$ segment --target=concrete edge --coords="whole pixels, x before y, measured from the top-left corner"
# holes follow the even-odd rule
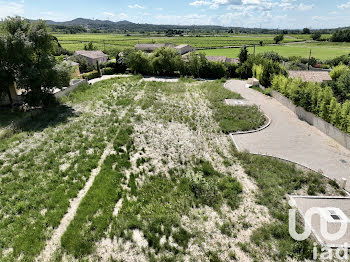
[[[289,197],[294,198],[298,198],[315,199],[341,199],[350,200],[350,195],[349,197],[335,196],[316,196],[300,195],[288,195]]]
[[[258,129],[254,130],[246,131],[240,131],[232,133],[229,134],[232,135],[239,135],[255,133],[259,132],[267,128],[271,125],[272,121],[271,118],[264,113],[264,114],[267,119],[268,120],[266,124]]]
[[[267,154],[255,153],[248,152],[251,153],[249,154],[260,156],[268,157],[280,160],[288,163],[293,164],[301,168],[305,169],[323,176],[324,177],[330,180],[338,182],[336,180],[307,166],[291,160],[289,160],[285,158],[275,156]],[[239,152],[241,152],[241,151],[236,142],[233,135],[231,133],[230,136],[234,145]],[[350,198],[350,192],[344,189],[340,189],[343,190]]]
[[[266,124],[265,124],[261,127],[255,130],[243,131],[241,131],[230,133],[230,136],[236,135],[249,134],[259,132],[267,128],[271,125],[272,121],[272,120],[268,115],[259,109],[265,116],[267,119],[268,120]],[[228,89],[229,90],[226,85],[227,85],[229,81],[228,81],[224,84],[224,88]]]

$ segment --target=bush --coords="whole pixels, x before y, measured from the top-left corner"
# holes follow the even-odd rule
[[[100,77],[100,73],[96,70],[94,70],[94,71],[86,73],[83,74],[83,78],[86,79],[90,80],[93,79],[98,78]]]
[[[335,81],[343,74],[350,71],[349,67],[348,67],[345,65],[341,64],[337,66],[333,68],[333,69],[330,73],[331,78]]]
[[[253,76],[259,80],[260,81],[262,80],[263,70],[263,66],[261,65],[256,65],[254,64],[253,68],[252,72],[253,70]]]
[[[226,63],[226,65],[228,77],[233,78],[238,78],[239,76],[238,72],[237,71],[239,66],[237,65],[239,64],[231,63]]]
[[[263,57],[267,59],[271,60],[275,62],[281,62],[287,59],[283,58],[285,57],[280,56],[277,52],[271,51],[263,53]]]
[[[74,57],[73,56],[72,61],[78,62],[76,63],[79,63],[79,67],[80,73],[85,73],[90,72],[96,69],[96,66],[86,62],[86,60],[79,57]]]
[[[103,70],[104,75],[113,75],[115,73],[115,69],[110,67],[105,67]]]
[[[316,32],[312,34],[311,37],[312,39],[316,41],[320,40],[322,35],[321,34],[320,32]]]
[[[284,40],[284,36],[285,35],[281,34],[274,37],[275,44],[277,44]]]
[[[350,100],[350,70],[347,70],[345,73],[341,74],[341,75],[336,82],[334,87],[333,90],[335,94],[338,98],[341,101]]]
[[[247,62],[248,56],[248,51],[246,46],[245,46],[241,48],[239,56],[240,63],[243,64],[246,60]]]
[[[139,50],[139,51],[129,49],[131,50],[125,50],[125,58],[126,56],[125,62],[128,68],[129,67],[134,73],[139,74],[148,74],[152,72],[152,70],[149,57],[146,54]]]
[[[154,74],[159,75],[174,75],[178,72],[182,71],[182,70],[184,66],[184,62],[179,54],[175,49],[162,47],[158,49],[151,55],[150,60],[150,65]]]
[[[317,115],[346,133],[350,133],[350,102],[347,101],[342,104],[338,102],[330,86],[326,86],[322,87],[320,84],[304,82],[299,79],[289,79],[282,75],[277,75],[273,77],[271,88],[278,91],[290,99],[295,105],[303,107],[304,109]],[[350,81],[350,73],[342,76],[345,81]]]

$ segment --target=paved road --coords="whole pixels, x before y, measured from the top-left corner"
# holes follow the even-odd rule
[[[350,191],[350,151],[345,148],[319,130],[303,121],[299,120],[295,114],[276,100],[266,96],[256,91],[245,87],[246,81],[232,80],[225,85],[228,89],[241,94],[246,99],[258,105],[272,120],[271,125],[264,130],[256,133],[237,135],[232,136],[235,143],[240,151],[247,150],[252,153],[260,154],[264,154],[285,159],[308,167],[317,171],[322,171],[323,174],[339,181],[343,178],[348,178],[346,190]]]
[[[88,81],[89,84],[93,84],[101,81],[113,78],[119,78],[128,77],[132,77],[132,75],[105,75],[99,78],[96,78]]]

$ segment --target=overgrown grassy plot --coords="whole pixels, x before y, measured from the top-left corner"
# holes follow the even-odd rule
[[[206,95],[211,104],[211,106],[214,112],[214,118],[218,123],[224,133],[230,133],[240,131],[244,131],[257,129],[265,123],[266,119],[263,113],[259,110],[257,106],[230,106],[225,104],[225,99],[241,99],[242,97],[238,94],[232,92],[224,88],[220,82],[216,81],[217,82],[213,82],[205,84],[206,90]]]
[[[288,206],[286,198],[286,194],[293,194],[297,189],[299,192],[304,191],[304,194],[315,195],[323,194],[332,195],[343,195],[337,184],[318,174],[297,170],[294,165],[288,164],[275,159],[261,156],[256,156],[246,153],[236,153],[243,164],[244,168],[248,175],[254,178],[260,191],[256,194],[258,203],[267,207],[274,220],[270,223],[264,225],[253,233],[251,240],[258,248],[263,250],[275,261],[285,261],[290,257],[299,260],[311,259],[313,246],[310,240],[299,242],[292,239],[289,234],[288,223]],[[242,247],[254,257],[257,253],[251,245],[243,242]]]
[[[171,252],[168,256],[157,257],[162,261],[169,259],[173,261],[181,258],[186,251],[189,240],[193,237],[181,224],[181,216],[187,215],[191,208],[206,205],[211,206],[218,210],[220,210],[222,204],[226,202],[233,209],[237,208],[240,203],[240,199],[239,195],[242,191],[242,187],[236,179],[229,177],[214,170],[210,163],[200,160],[194,170],[175,170],[170,179],[160,175],[151,177],[137,190],[132,195],[132,200],[124,200],[123,205],[118,215],[118,217],[114,218],[109,236],[112,240],[114,237],[132,240],[133,230],[137,229],[142,231],[148,243],[149,250],[155,250],[149,254],[151,259],[155,259],[160,251],[164,251]]]
[[[188,163],[177,162],[179,169],[171,170],[170,179],[165,173],[156,173],[150,176],[142,169],[136,173],[131,173],[130,158],[145,151],[138,152],[132,145],[134,138],[140,135],[135,131],[124,133],[122,141],[118,141],[121,133],[117,136],[116,156],[110,156],[104,165],[102,172],[97,176],[96,181],[82,202],[76,216],[63,237],[61,254],[66,253],[82,259],[95,254],[100,242],[107,238],[112,240],[117,239],[125,242],[113,242],[113,246],[123,245],[128,246],[127,241],[134,242],[133,236],[138,229],[142,234],[148,246],[141,251],[151,260],[163,261],[167,259],[172,260],[183,257],[186,252],[188,244],[193,235],[180,224],[182,216],[188,214],[191,209],[208,205],[219,211],[222,205],[226,204],[233,209],[240,206],[242,187],[238,181],[230,176],[217,172],[209,162],[204,160],[192,161],[190,158]],[[150,115],[140,117],[131,109],[125,117],[125,123],[137,121],[142,125],[143,121],[153,121],[155,126],[159,123],[167,124],[175,122],[198,128],[201,119],[197,119],[201,112],[196,106],[189,105],[185,102],[181,105],[176,103],[196,92],[202,94],[204,86],[198,85],[186,85],[181,80],[180,83],[148,83],[144,86],[140,85],[134,89],[127,89],[125,98],[135,97],[132,106],[140,107],[135,112],[141,108],[147,111]],[[149,157],[137,158],[136,167],[142,166],[150,162]],[[112,216],[114,209],[121,197],[123,198],[117,217]],[[110,103],[119,103],[119,98],[115,102],[112,97]],[[91,95],[82,93],[82,96],[88,97]],[[121,155],[126,156],[121,159],[116,158]],[[115,181],[111,181],[112,177],[118,177]],[[202,99],[201,95],[195,98]],[[125,124],[121,124],[122,130]],[[130,81],[129,85],[135,83]],[[86,92],[93,92],[88,89]]]
[[[7,259],[11,261],[21,255],[30,262],[40,253],[46,242],[51,236],[53,229],[57,227],[70,204],[69,200],[75,198],[79,191],[83,188],[93,169],[97,167],[97,164],[106,145],[115,135],[119,119],[120,109],[124,110],[124,106],[120,106],[116,103],[107,107],[103,103],[109,99],[123,82],[118,80],[108,82],[100,86],[96,85],[97,92],[91,92],[93,88],[81,87],[76,94],[85,90],[84,96],[77,96],[73,94],[64,100],[73,107],[65,105],[58,108],[52,108],[45,114],[34,116],[33,122],[25,120],[28,125],[24,125],[9,136],[1,140],[0,167],[1,189],[0,242],[1,251],[0,256],[1,260]],[[76,113],[72,114],[77,103],[75,99],[80,102]],[[72,109],[60,111],[63,107]],[[103,87],[103,92],[98,92],[98,89]],[[117,95],[122,99],[123,93]],[[97,104],[96,97],[101,103]]]
[[[83,134],[81,122],[76,122],[67,126],[58,127],[59,131],[52,129],[46,131],[46,137],[36,145],[24,152],[12,152],[8,149],[4,155],[3,164],[0,170],[1,178],[1,220],[0,225],[1,245],[4,249],[13,248],[14,258],[22,254],[29,260],[39,253],[52,228],[57,227],[69,204],[69,199],[74,198],[90,175],[91,170],[95,168],[105,145],[103,135],[108,130],[102,121],[82,117],[81,121],[91,125],[97,125],[96,133]],[[24,139],[21,144],[25,143]]]
[[[123,170],[130,167],[129,156],[128,152],[131,146],[130,136],[131,128],[127,126],[122,126],[114,142],[113,141],[116,154],[109,155],[103,164],[100,174],[95,179],[94,183],[80,204],[77,214],[65,233],[62,238],[62,246],[67,252],[72,254],[76,257],[80,257],[87,254],[91,253],[95,242],[99,240],[104,234],[112,220],[115,203],[122,197],[122,191],[121,182],[124,177]],[[126,147],[125,151],[122,147]]]

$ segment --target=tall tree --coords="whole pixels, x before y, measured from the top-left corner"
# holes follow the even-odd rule
[[[61,87],[68,84],[70,69],[62,66],[56,66],[53,54],[54,50],[53,37],[49,34],[44,21],[38,21],[32,25],[28,20],[17,17],[12,17],[5,19],[4,24],[5,33],[2,34],[0,41],[0,55],[1,59],[0,66],[0,82],[5,84],[1,86],[2,93],[9,88],[15,81],[17,86],[26,90],[27,103],[35,105],[42,104],[47,105],[47,100],[51,91],[55,87]],[[11,92],[7,91],[8,95]]]

